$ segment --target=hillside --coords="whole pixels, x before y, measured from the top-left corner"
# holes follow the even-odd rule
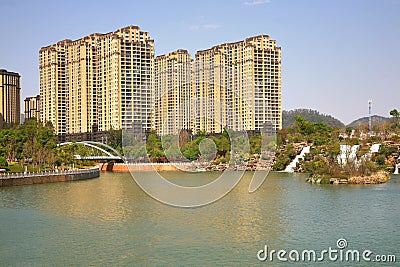
[[[369,117],[364,117],[356,120],[347,125],[347,127],[356,128],[363,125],[368,125],[369,123]],[[375,124],[376,124],[387,121],[390,119],[382,116],[374,115],[372,117],[372,123]]]
[[[307,109],[294,109],[296,110],[285,111],[285,109],[282,113],[283,124],[283,128],[287,128],[291,126],[295,121],[295,116],[300,116],[302,117],[306,120],[312,122],[322,122],[328,125],[329,126],[337,128],[342,128],[346,126],[342,123],[342,122],[335,118],[329,115],[322,114],[315,110]]]

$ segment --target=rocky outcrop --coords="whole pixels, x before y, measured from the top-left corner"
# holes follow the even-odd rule
[[[367,176],[357,176],[349,177],[348,179],[348,183],[351,184],[377,184],[386,183],[390,178],[387,172],[386,172],[382,170]]]

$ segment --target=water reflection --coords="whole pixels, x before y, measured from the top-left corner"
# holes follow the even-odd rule
[[[219,201],[205,207],[186,209],[171,207],[158,202],[145,194],[135,183],[128,173],[103,173],[99,179],[76,182],[0,188],[0,216],[2,225],[12,230],[0,229],[0,239],[7,247],[0,246],[0,257],[9,265],[32,265],[51,262],[66,265],[125,265],[134,263],[138,265],[257,265],[256,252],[266,244],[272,249],[319,249],[334,245],[337,239],[345,237],[352,247],[366,248],[395,253],[400,240],[395,231],[400,225],[398,218],[399,211],[400,185],[394,178],[387,185],[373,186],[318,186],[305,183],[302,175],[278,173],[271,173],[259,190],[249,195],[248,187],[253,173],[247,173],[235,189]],[[199,173],[189,179],[185,178],[183,173],[165,173],[166,178],[183,185],[195,185],[207,183],[213,179],[208,173]],[[14,251],[19,251],[19,257],[12,257]]]

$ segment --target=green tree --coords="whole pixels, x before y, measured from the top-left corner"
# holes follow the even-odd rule
[[[253,154],[260,154],[261,152],[261,135],[254,135],[250,137],[249,136],[250,149],[250,153]]]
[[[4,156],[0,156],[0,167],[7,167],[8,166],[8,162],[6,158]]]
[[[221,135],[217,136],[213,136],[212,138],[216,145],[218,150],[219,151],[221,155],[226,155],[227,152],[231,150],[231,144],[229,135],[227,131],[225,129],[224,131]]]
[[[394,118],[395,125],[397,126],[400,114],[398,110],[396,109],[394,109],[390,111],[390,115]]]
[[[155,130],[151,130],[147,138],[146,147],[149,158],[153,161],[158,161],[161,157],[165,156],[163,150],[161,139],[157,136]]]
[[[194,140],[185,144],[185,145],[182,149],[182,153],[186,159],[193,160],[191,161],[198,159],[200,155],[199,145],[204,138],[205,140],[205,135],[204,133],[200,133],[200,135]]]
[[[116,130],[110,129],[112,130],[107,131],[107,144],[114,148],[122,154],[123,154],[122,147],[122,130]]]
[[[348,136],[350,136],[352,131],[352,128],[350,127],[346,127],[345,131]]]

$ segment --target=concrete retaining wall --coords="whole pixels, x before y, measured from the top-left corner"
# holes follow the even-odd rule
[[[98,167],[94,168],[81,170],[76,170],[64,172],[51,172],[23,174],[5,175],[0,175],[0,187],[13,186],[48,183],[61,182],[82,180],[100,177],[100,171]]]
[[[99,165],[101,171],[123,172],[127,172],[132,171],[134,172],[139,171],[176,171],[179,169],[174,165],[178,165],[176,163],[172,164],[164,163],[154,163],[132,164],[123,164],[117,163],[115,164],[105,164]],[[189,164],[179,164],[179,165],[182,169],[189,168],[193,168],[193,165]]]

